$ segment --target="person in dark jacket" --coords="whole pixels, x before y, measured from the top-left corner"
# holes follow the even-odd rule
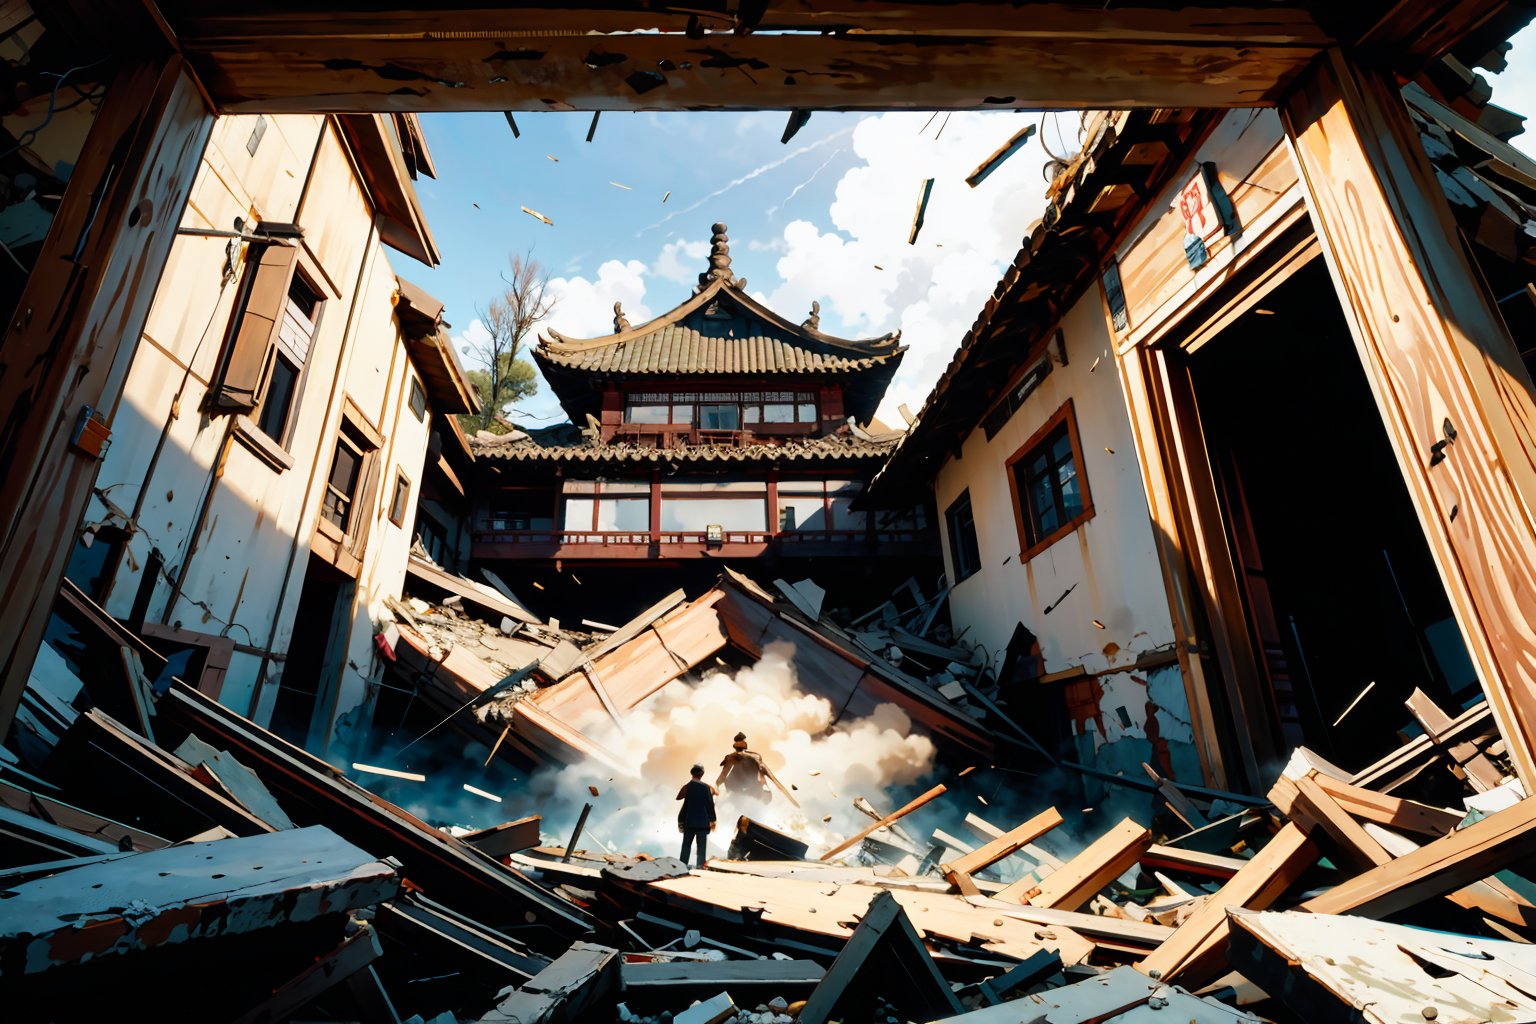
[[[707,835],[716,829],[715,789],[702,781],[704,770],[703,765],[695,764],[690,771],[692,778],[679,791],[676,799],[683,802],[678,817],[678,828],[683,837],[680,859],[686,864],[689,857],[690,847],[696,845],[696,866],[702,868],[707,857],[706,848]]]

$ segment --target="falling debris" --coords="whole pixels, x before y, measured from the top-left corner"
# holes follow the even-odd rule
[[[593,785],[589,785],[588,789],[592,797],[596,797],[601,796],[597,786]]]
[[[808,122],[811,116],[811,110],[794,109],[790,113],[789,118],[780,140],[781,144],[787,144]]]
[[[1026,144],[1036,131],[1036,125],[1031,123],[1016,133],[1000,148],[988,157],[965,179],[969,187],[974,188],[989,176],[994,170]]]
[[[363,764],[354,762],[351,767],[355,770],[366,773],[386,776],[416,782],[424,782],[426,778],[425,774],[414,773]]]
[[[664,195],[661,202],[664,204],[666,203],[670,196],[670,190],[667,190]]]
[[[935,179],[927,177],[921,185],[917,207],[909,234],[908,244],[914,244],[923,226],[927,207],[929,202]]]
[[[808,776],[815,777],[821,775],[821,771],[817,769],[812,769],[807,772]]]
[[[612,180],[607,183],[617,188],[624,190],[633,190],[632,187]]]
[[[1103,630],[1107,629],[1106,625],[1096,618],[1091,620],[1091,623],[1096,629]]]
[[[593,140],[600,116],[601,111],[594,111],[592,119],[584,141],[590,144]]]
[[[520,138],[520,133],[519,128],[511,111],[507,111],[503,114],[513,134],[514,138]]]
[[[531,216],[547,225],[553,225],[553,221],[543,214],[525,206],[520,206],[521,211]]]
[[[560,162],[558,157],[550,154],[546,154],[547,159],[551,161],[556,163]]]
[[[477,796],[499,803],[502,802],[502,798],[499,796],[465,783],[462,787],[465,791]]]

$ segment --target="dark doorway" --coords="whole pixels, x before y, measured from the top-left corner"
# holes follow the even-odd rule
[[[1301,742],[1349,768],[1360,768],[1399,745],[1398,729],[1415,730],[1403,703],[1416,686],[1449,708],[1479,695],[1473,671],[1325,266],[1316,258],[1191,357],[1188,367],[1255,655],[1269,684],[1273,727],[1283,749]]]
[[[322,560],[311,556],[302,589],[270,723],[271,731],[300,746],[306,745],[317,710],[324,696],[331,691],[346,637],[338,635],[338,626],[349,619],[351,595],[355,582]]]

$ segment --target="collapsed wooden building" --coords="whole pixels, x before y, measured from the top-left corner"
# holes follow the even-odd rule
[[[0,998],[41,1018],[136,1013],[248,1019],[748,1022],[1113,1021],[1521,1020],[1531,1015],[1536,675],[1529,657],[1536,550],[1529,331],[1536,167],[1505,142],[1519,119],[1490,104],[1476,71],[1531,14],[1529,3],[1326,3],[924,4],[643,6],[255,5],[235,1],[209,11],[190,4],[4,6],[6,38],[36,97],[87,71],[100,92],[19,160],[48,155],[40,189],[11,196],[37,227],[6,264],[0,375],[6,610],[0,622]],[[426,161],[407,114],[426,109],[844,107],[1016,108],[1066,105],[1109,107],[1052,185],[1048,210],[866,500],[897,510],[931,494],[943,516],[946,577],[835,615],[816,581],[725,575],[698,597],[671,596],[620,626],[578,631],[533,614],[501,579],[466,580],[461,548],[445,539],[397,567],[409,582],[366,638],[386,666],[365,750],[389,756],[339,767],[308,748],[330,724],[309,714],[277,733],[213,697],[223,665],[204,657],[197,683],[140,615],[112,615],[63,579],[152,309],[216,114],[390,109],[349,144],[373,205],[367,242],[419,247],[426,236],[403,180]],[[855,825],[806,839],[746,815],[726,824],[735,853],[699,867],[616,847],[525,815],[466,830],[402,795],[451,761],[469,778],[507,765],[633,768],[595,737],[717,670],[744,670],[785,639],[800,678],[850,715],[892,704],[944,754],[910,793],[840,794]],[[453,409],[464,405],[431,299],[382,277],[408,360]],[[1381,536],[1274,494],[1279,475],[1304,498],[1347,484],[1383,507]],[[41,640],[56,610],[82,649],[47,688],[28,686]],[[1286,387],[1325,399],[1278,431],[1262,421]],[[791,796],[819,769],[774,763]],[[1077,803],[1049,806],[1058,774],[1080,781]],[[1240,389],[1239,335],[1265,370]],[[1366,614],[1380,618],[1368,644],[1344,629]],[[507,792],[462,787],[498,809]]]

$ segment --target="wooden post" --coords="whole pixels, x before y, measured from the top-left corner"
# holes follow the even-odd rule
[[[1127,817],[1035,886],[1025,878],[1001,890],[995,898],[1007,902],[1025,902],[1032,906],[1077,911],[1109,884],[1136,864],[1152,844],[1151,832]]]
[[[948,791],[946,785],[940,784],[911,801],[896,811],[876,821],[868,827],[821,855],[819,859],[825,861],[855,845],[879,829],[889,825]]]
[[[1529,657],[1536,635],[1536,401],[1517,348],[1463,247],[1451,212],[1391,75],[1361,71],[1335,50],[1329,51],[1281,107],[1319,238],[1389,437],[1458,622],[1517,771],[1528,787],[1536,782],[1536,665]]]
[[[130,59],[110,85],[37,263],[0,341],[0,518],[0,588],[6,595],[6,611],[0,622],[0,737],[7,732],[48,620],[98,468],[98,461],[71,448],[70,435],[85,406],[100,412],[110,425],[214,119],[181,56]]]

